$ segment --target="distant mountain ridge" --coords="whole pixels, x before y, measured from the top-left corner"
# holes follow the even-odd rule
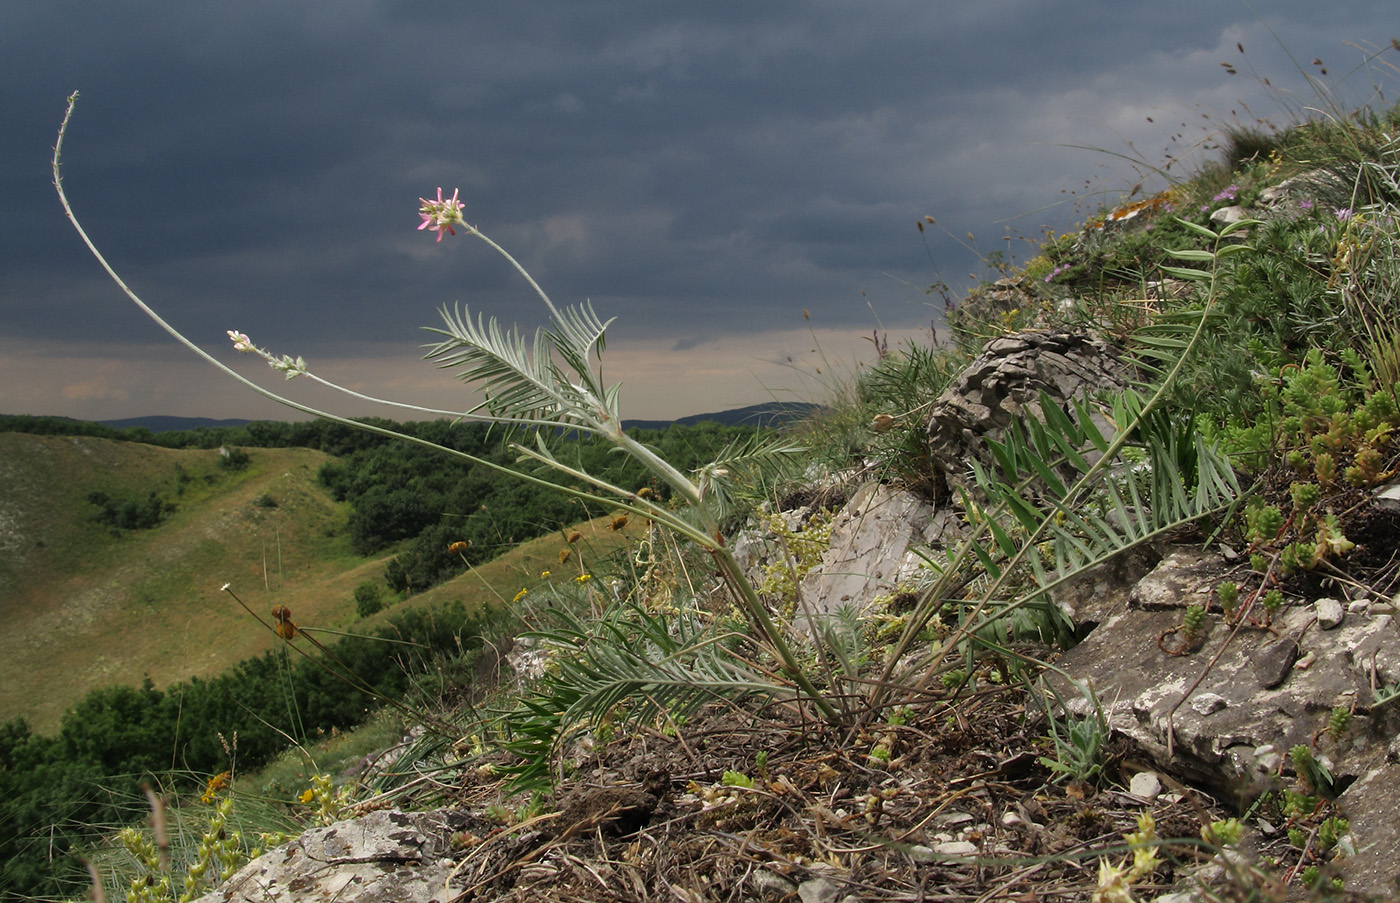
[[[186,417],[163,415],[153,415],[140,417],[97,421],[103,425],[119,429],[144,428],[153,433],[192,430],[203,428],[230,428],[244,426],[253,421],[246,419],[217,419],[197,417]]]
[[[656,420],[634,419],[624,420],[624,428],[663,429],[673,424],[692,425],[703,422],[717,422],[724,425],[745,425],[773,427],[806,417],[820,405],[806,402],[767,402],[723,411],[691,415],[673,420]],[[161,415],[97,421],[103,425],[117,429],[144,428],[154,433],[212,428],[227,428],[244,426],[253,421],[246,419],[218,419]]]

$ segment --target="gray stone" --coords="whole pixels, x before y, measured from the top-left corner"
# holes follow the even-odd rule
[[[1288,678],[1300,653],[1298,643],[1289,637],[1285,637],[1257,648],[1250,653],[1250,660],[1260,686],[1265,689],[1271,689],[1280,685]]]
[[[821,563],[807,574],[800,585],[802,613],[810,612],[818,620],[846,605],[862,609],[878,595],[890,593],[903,581],[914,579],[923,561],[910,548],[942,543],[950,537],[947,517],[940,518],[932,505],[911,493],[872,481],[859,488],[833,520],[829,549],[823,554]],[[805,630],[810,627],[805,617],[798,620]]]
[[[770,897],[779,899],[789,896],[798,886],[788,879],[767,870],[759,869],[750,874],[749,882],[760,897]]]
[[[951,486],[973,487],[968,462],[975,459],[988,467],[993,463],[985,439],[1000,439],[1013,420],[1039,415],[1042,392],[1060,406],[1105,389],[1126,388],[1131,378],[1115,349],[1099,338],[1081,333],[1053,331],[1020,333],[998,337],[985,344],[982,352],[938,399],[931,412],[928,429],[931,458]],[[1105,419],[1096,418],[1101,431],[1110,431]]]
[[[1218,579],[1207,556],[1170,552],[1156,571],[1134,588],[1130,602],[1112,614],[1056,663],[1068,674],[1093,686],[1112,731],[1136,746],[1136,755],[1176,778],[1205,789],[1244,809],[1259,795],[1290,780],[1286,750],[1298,744],[1311,746],[1335,705],[1357,706],[1351,727],[1331,754],[1333,775],[1342,783],[1355,780],[1337,799],[1343,815],[1350,818],[1357,851],[1340,868],[1349,889],[1393,896],[1400,867],[1400,825],[1393,816],[1400,808],[1400,745],[1390,752],[1384,742],[1400,733],[1400,705],[1370,707],[1371,689],[1400,681],[1400,630],[1391,615],[1354,615],[1330,631],[1307,630],[1315,615],[1312,604],[1285,609],[1273,625],[1284,638],[1247,626],[1237,632],[1215,629],[1195,654],[1167,655],[1157,647],[1157,636],[1180,625],[1182,594],[1201,580],[1212,586]],[[1307,670],[1294,669],[1300,643],[1313,662]],[[1256,664],[1267,664],[1267,680],[1257,679]],[[1088,705],[1077,697],[1069,704],[1072,711]],[[1056,684],[1062,695],[1072,693],[1066,685]]]
[[[798,895],[802,903],[835,903],[841,892],[841,886],[826,877],[819,877],[802,882],[798,888]]]
[[[1228,701],[1217,693],[1203,693],[1192,697],[1190,704],[1193,711],[1202,716],[1207,716],[1228,707]]]
[[[1334,629],[1341,624],[1345,616],[1345,612],[1340,601],[1330,598],[1318,598],[1313,604],[1319,627],[1324,630]]]
[[[977,844],[967,841],[946,841],[935,845],[932,850],[937,856],[952,857],[970,857],[975,856],[981,851]]]
[[[1400,480],[1378,488],[1374,491],[1373,496],[1377,507],[1382,510],[1393,512],[1400,511]]]
[[[1207,554],[1193,548],[1174,548],[1165,556],[1157,567],[1133,585],[1129,594],[1130,607],[1147,611],[1180,611],[1193,604],[1204,606],[1209,602],[1213,588],[1223,577],[1227,566],[1216,556]]]
[[[409,813],[387,810],[317,828],[247,864],[218,889],[199,898],[197,903],[328,903],[347,899],[362,903],[443,903],[446,899],[446,883],[453,864],[446,856],[451,829],[445,812]]]
[[[915,844],[907,848],[906,852],[909,857],[916,862],[926,863],[937,861],[938,857],[931,848],[926,845],[920,844]]]

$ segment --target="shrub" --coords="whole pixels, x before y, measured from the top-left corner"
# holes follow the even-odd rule
[[[221,447],[219,465],[222,469],[230,471],[241,471],[247,468],[251,459],[249,453],[241,449],[235,448]]]
[[[354,599],[358,616],[362,618],[372,616],[383,609],[382,591],[379,585],[369,582],[365,582],[358,585],[354,591]]]

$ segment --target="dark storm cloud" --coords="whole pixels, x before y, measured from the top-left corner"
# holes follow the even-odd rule
[[[1380,3],[1091,2],[641,3],[136,3],[9,3],[0,8],[0,93],[7,123],[0,145],[0,327],[12,339],[150,342],[154,329],[114,295],[63,219],[48,182],[47,154],[69,90],[84,92],[66,146],[66,185],[80,218],[117,268],[177,325],[207,344],[235,325],[268,345],[329,348],[367,338],[417,341],[440,303],[463,300],[510,319],[537,320],[527,289],[482,247],[415,234],[415,198],[438,187],[461,187],[469,219],[511,249],[561,303],[589,298],[628,335],[669,335],[681,349],[728,334],[794,325],[804,306],[824,325],[867,330],[872,306],[889,325],[925,323],[931,313],[918,289],[940,275],[958,285],[976,260],[935,228],[927,233],[933,264],[912,224],[931,212],[955,234],[977,231],[982,252],[997,249],[1005,219],[1027,234],[1084,216],[1060,192],[1094,187],[1113,158],[1063,147],[1083,143],[1121,151],[1128,141],[1153,161],[1175,141],[1189,145],[1246,97],[1254,114],[1276,113],[1255,75],[1308,96],[1287,55],[1332,57],[1340,74],[1362,57],[1344,41],[1388,43],[1391,11]],[[1115,201],[1133,175],[1114,165],[1101,200]],[[1232,80],[1219,66],[1245,40],[1248,65]]]

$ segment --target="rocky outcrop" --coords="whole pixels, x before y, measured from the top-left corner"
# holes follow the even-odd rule
[[[950,486],[970,486],[969,459],[991,465],[985,439],[1000,439],[1014,419],[1040,415],[1042,393],[1062,406],[1098,391],[1126,388],[1130,371],[1110,345],[1093,335],[1062,331],[1016,333],[993,339],[934,404],[928,426],[931,459],[942,468]]]
[[[958,536],[958,521],[950,510],[936,510],[927,501],[911,493],[873,481],[860,488],[834,518],[829,545],[820,565],[812,569],[801,582],[800,595],[803,605],[798,621],[810,630],[809,618],[819,620],[846,605],[861,609],[881,595],[891,594],[915,577],[923,562],[914,549],[940,548]]]
[[[1385,600],[1356,600],[1343,607],[1333,599],[1310,601],[1282,609],[1268,627],[1247,621],[1236,629],[1221,617],[1196,644],[1178,634],[1187,605],[1204,605],[1233,566],[1222,557],[1184,548],[1173,550],[1154,571],[1136,584],[1125,603],[1056,663],[1065,673],[1091,686],[1113,732],[1132,741],[1140,755],[1167,772],[1245,810],[1262,792],[1295,785],[1288,750],[1306,745],[1331,774],[1339,806],[1350,822],[1356,853],[1340,866],[1350,889],[1393,894],[1400,886],[1400,825],[1395,818],[1400,782],[1400,709],[1397,704],[1375,705],[1375,690],[1400,681],[1400,629],[1393,604]],[[1348,727],[1334,737],[1326,731],[1331,713],[1339,706],[1353,713]],[[1069,707],[1087,715],[1089,703],[1080,696]]]
[[[198,899],[197,903],[322,903],[353,900],[357,903],[445,903],[449,896],[447,883],[454,863],[447,857],[452,830],[459,829],[465,813],[445,811],[414,813],[387,810],[308,831],[300,837],[261,856],[233,875],[221,888]]]

